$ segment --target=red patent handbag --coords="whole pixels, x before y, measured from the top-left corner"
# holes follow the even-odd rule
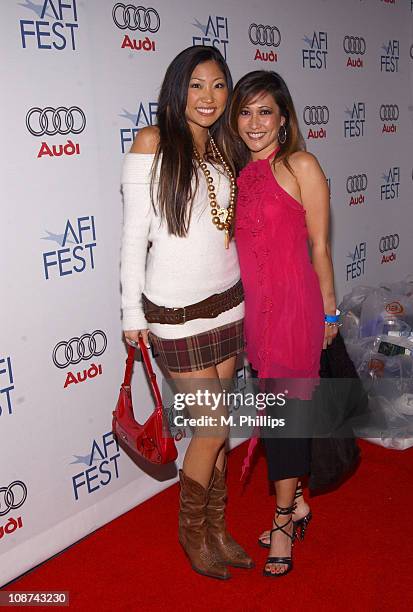
[[[139,346],[146,371],[150,381],[156,404],[153,412],[144,424],[140,424],[135,420],[133,408],[130,383],[136,347],[129,346],[124,378],[121,387],[117,404],[113,413],[112,430],[117,439],[133,451],[152,463],[159,464],[165,464],[173,461],[178,457],[174,439],[170,433],[167,421],[164,415],[161,395],[159,389],[147,349],[142,339],[139,337]]]

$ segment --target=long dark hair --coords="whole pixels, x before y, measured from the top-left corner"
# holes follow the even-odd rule
[[[300,150],[305,150],[305,143],[299,127],[297,116],[290,92],[283,78],[277,72],[260,70],[251,72],[242,77],[235,86],[229,112],[230,132],[231,136],[230,153],[237,171],[241,170],[250,160],[250,151],[238,134],[238,119],[241,109],[262,93],[269,93],[279,107],[281,116],[285,118],[285,124],[287,135],[285,143],[281,144],[274,161],[282,160],[286,167],[292,172],[288,159],[291,154]]]
[[[228,121],[229,103],[232,90],[232,79],[228,66],[218,49],[210,46],[194,46],[186,49],[176,56],[167,69],[161,88],[158,100],[157,120],[160,140],[155,156],[152,172],[151,189],[152,204],[166,222],[169,234],[181,237],[187,235],[192,209],[192,203],[198,184],[197,164],[193,156],[193,138],[185,115],[190,78],[197,65],[209,61],[216,61],[224,76],[228,90],[228,99],[225,111],[209,130],[224,158],[228,161],[227,144],[223,134]],[[159,183],[155,191],[155,181],[159,165]],[[192,179],[195,175],[195,185],[192,185]]]

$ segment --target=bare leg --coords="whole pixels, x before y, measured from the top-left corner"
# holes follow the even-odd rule
[[[187,476],[199,483],[205,488],[209,486],[210,479],[219,454],[222,454],[222,466],[224,456],[223,451],[227,433],[227,429],[219,427],[211,427],[209,436],[207,428],[196,428],[186,452],[183,465],[183,470]],[[173,381],[174,385],[181,393],[194,393],[207,390],[211,393],[223,393],[216,365],[206,369],[194,372],[182,373],[169,372],[169,376]],[[192,407],[188,407],[191,417],[197,418],[203,415],[208,416],[218,416],[222,414],[222,407],[213,412],[209,406],[203,405],[197,405]]]

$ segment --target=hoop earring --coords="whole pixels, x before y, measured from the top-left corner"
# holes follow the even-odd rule
[[[278,139],[280,145],[285,144],[285,143],[287,139],[287,130],[285,124],[284,124],[280,126],[278,134]]]

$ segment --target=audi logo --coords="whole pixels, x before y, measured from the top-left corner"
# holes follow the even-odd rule
[[[107,338],[105,334],[102,330],[96,330],[91,334],[84,334],[80,337],[74,337],[67,341],[61,341],[54,347],[52,359],[55,366],[62,369],[71,365],[75,365],[82,360],[89,360],[94,356],[96,357],[102,355],[106,349],[107,345]]]
[[[121,29],[139,30],[141,32],[147,32],[154,33],[158,31],[160,27],[160,17],[157,11],[153,8],[146,8],[142,6],[135,7],[134,5],[130,4],[116,3],[113,8],[112,13],[113,20],[116,26]]]
[[[250,25],[248,33],[249,33],[249,38],[252,44],[257,45],[263,45],[277,47],[281,44],[281,37],[280,30],[275,26],[271,26],[254,23]]]
[[[398,105],[391,104],[393,105],[381,105],[379,115],[380,113],[380,119],[383,121],[397,121],[399,117],[399,109]]]
[[[347,178],[346,187],[347,191],[349,194],[366,190],[368,182],[366,174],[360,174],[358,175],[352,175]]]
[[[394,235],[389,235],[381,238],[379,244],[379,249],[381,253],[384,253],[391,250],[397,249],[399,245],[399,235],[397,234],[392,234]]]
[[[61,107],[56,108],[48,107],[43,109],[36,107],[30,109],[26,116],[26,126],[30,133],[35,136],[42,136],[45,134],[50,136],[58,134],[65,135],[70,133],[75,134],[79,134],[85,129],[86,123],[86,117],[82,109],[76,106],[69,107],[71,108]]]
[[[4,516],[8,511],[17,509],[22,506],[25,501],[27,497],[27,487],[22,481],[16,480],[11,483],[8,487],[0,487],[0,493],[3,497],[0,497],[0,516]]]
[[[348,54],[364,55],[366,51],[366,43],[364,38],[362,37],[349,36],[345,36],[343,40],[343,45],[344,51]]]
[[[305,106],[303,113],[303,118],[306,125],[324,125],[328,123],[329,119],[329,111],[328,107],[324,106]]]
[[[410,57],[413,61],[413,43],[410,47]]]

